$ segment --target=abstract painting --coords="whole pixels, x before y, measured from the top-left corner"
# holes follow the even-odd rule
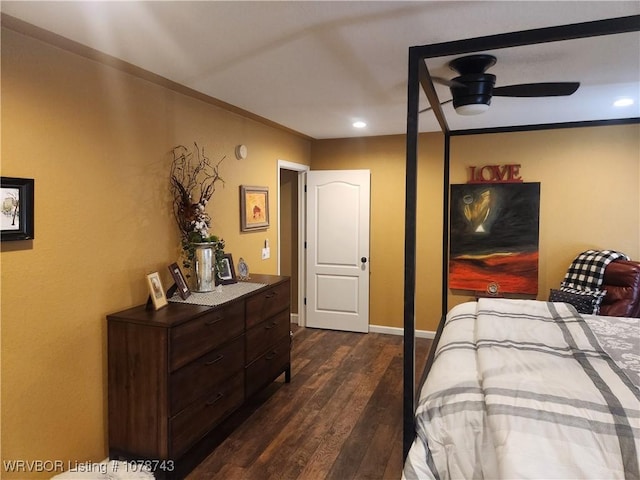
[[[540,183],[518,183],[488,184],[460,184],[451,186],[449,288],[453,290],[467,290],[496,295],[503,293],[536,294],[538,289],[539,225]]]

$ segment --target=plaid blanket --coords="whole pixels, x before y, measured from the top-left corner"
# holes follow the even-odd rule
[[[579,254],[572,262],[561,284],[561,289],[570,289],[590,291],[599,291],[603,283],[605,269],[609,263],[618,259],[629,260],[629,257],[623,253],[611,250],[588,250]]]
[[[640,448],[640,392],[602,349],[585,321],[570,305],[529,300],[481,299],[454,307],[450,313],[437,348],[436,359],[422,388],[416,413],[417,435],[405,463],[402,479],[515,479],[522,478],[567,479],[640,479],[638,459]]]

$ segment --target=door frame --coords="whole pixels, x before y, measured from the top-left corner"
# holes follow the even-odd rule
[[[305,237],[306,227],[306,196],[304,191],[306,182],[306,173],[310,170],[310,166],[279,159],[277,165],[277,176],[278,180],[277,197],[277,211],[280,212],[281,199],[280,184],[280,176],[281,170],[288,170],[298,172],[298,272],[298,326],[306,326],[306,305],[303,303],[306,296],[306,285],[305,281],[306,273]],[[278,234],[277,249],[277,273],[280,274],[281,247],[280,242],[280,216],[278,213],[277,220],[277,230]]]

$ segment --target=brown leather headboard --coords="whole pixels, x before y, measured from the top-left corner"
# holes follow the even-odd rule
[[[631,317],[640,318],[640,262],[621,260],[616,260],[606,267],[602,289],[607,291],[600,308],[600,315],[626,317]]]

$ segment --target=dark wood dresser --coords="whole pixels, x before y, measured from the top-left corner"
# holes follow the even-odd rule
[[[286,382],[290,382],[290,281],[288,277],[261,275],[252,275],[251,281],[265,286],[215,307],[173,303],[158,311],[148,310],[144,305],[108,315],[108,425],[110,457],[137,461],[150,467],[158,477],[179,478],[195,466],[204,454],[220,441],[217,427],[244,404],[250,397],[284,373]]]

